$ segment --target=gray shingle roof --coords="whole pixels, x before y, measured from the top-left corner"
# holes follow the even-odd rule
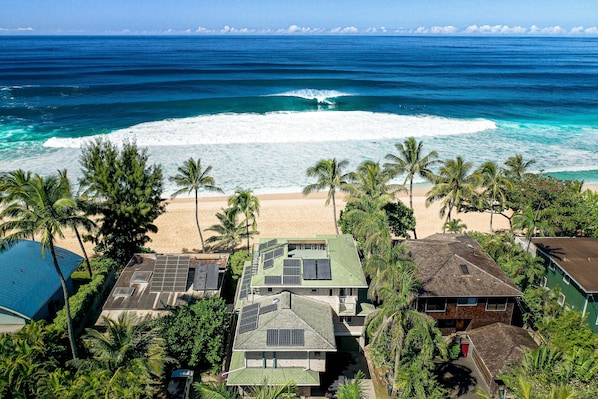
[[[257,329],[241,333],[239,331],[240,323],[238,323],[233,350],[238,351],[305,351],[309,350],[322,351],[335,351],[336,347],[334,335],[332,308],[326,303],[292,294],[286,291],[276,295],[272,295],[257,302],[263,307],[277,303],[277,310],[259,315]],[[304,345],[279,345],[275,347],[267,345],[267,329],[304,329]],[[242,308],[239,320],[244,316]]]
[[[530,336],[527,331],[519,327],[509,325],[502,323],[495,323],[487,326],[474,329],[468,332],[471,341],[476,351],[493,378],[497,376],[500,371],[506,371],[507,366],[521,360],[523,356],[524,349],[535,350],[538,346]]]
[[[505,297],[521,296],[522,294],[490,256],[485,253],[475,239],[466,235],[446,234],[436,234],[424,239],[410,241],[410,254],[418,267],[417,277],[422,281],[423,287],[419,297]]]

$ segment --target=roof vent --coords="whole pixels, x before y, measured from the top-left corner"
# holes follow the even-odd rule
[[[468,266],[465,264],[460,264],[461,272],[462,270],[463,275],[469,275],[470,273],[468,269]]]
[[[122,298],[131,297],[134,292],[135,288],[133,287],[118,287],[114,289],[113,296],[116,298],[124,297]]]

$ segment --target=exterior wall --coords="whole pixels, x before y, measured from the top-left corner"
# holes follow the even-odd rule
[[[444,335],[449,335],[457,331],[461,330],[477,328],[497,322],[501,322],[507,324],[511,324],[515,305],[515,298],[507,298],[506,310],[486,310],[486,304],[487,298],[479,297],[476,305],[457,305],[457,298],[446,298],[446,307],[444,311],[426,311],[426,298],[419,298],[417,302],[417,310],[439,321],[439,327]]]
[[[358,337],[362,335],[363,327],[365,323],[365,316],[336,316],[333,318],[334,322],[334,326],[335,336],[353,336]]]
[[[320,372],[326,371],[326,352],[285,352],[267,351],[263,352],[259,352],[245,352],[246,367],[251,368],[288,368],[292,367],[309,369]]]
[[[545,288],[558,289],[564,297],[564,305],[571,309],[581,312],[583,314],[585,309],[586,322],[593,332],[598,333],[598,295],[588,295],[572,280],[569,277],[560,267],[542,252],[538,250],[538,255],[542,257],[546,266],[545,279]]]
[[[268,288],[260,288],[259,293],[253,294],[253,299],[258,300],[273,295],[281,293],[283,291],[288,291],[296,295],[313,299],[322,302],[328,303],[335,314],[351,316],[356,314],[358,298],[358,288],[343,288],[345,296],[340,297],[341,289],[337,288],[303,288],[289,289],[282,286],[272,287],[272,291],[268,291]]]

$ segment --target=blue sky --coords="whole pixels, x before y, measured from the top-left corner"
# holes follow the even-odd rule
[[[451,34],[472,35],[487,34],[510,35],[579,35],[598,36],[598,0],[354,0],[113,0],[1,0],[0,34],[254,34]]]

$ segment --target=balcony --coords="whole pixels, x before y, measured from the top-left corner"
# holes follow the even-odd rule
[[[357,308],[357,298],[354,296],[347,297],[339,297],[339,301],[337,305],[337,314],[340,316],[355,316]]]

